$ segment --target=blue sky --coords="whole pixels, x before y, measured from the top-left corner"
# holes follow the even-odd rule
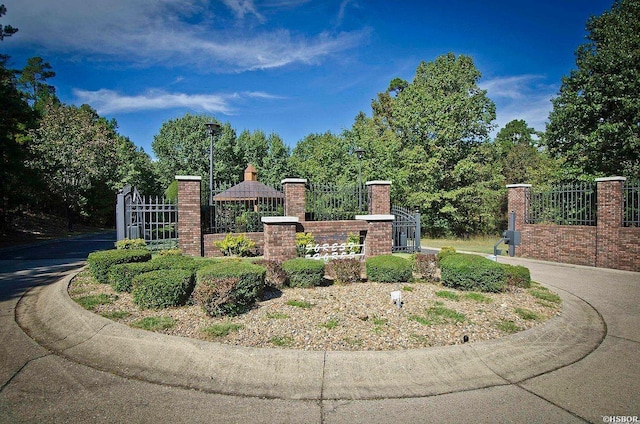
[[[470,55],[483,76],[479,83],[497,105],[497,129],[513,119],[522,119],[542,131],[551,108],[550,99],[558,92],[562,77],[575,67],[574,50],[585,41],[586,20],[611,8],[612,0],[494,1],[262,0],[0,0],[9,10],[0,22],[20,28],[18,33],[0,43],[0,53],[12,55],[12,67],[22,68],[29,56],[40,56],[51,64],[57,75],[51,81],[61,101],[79,105],[87,102],[102,115],[118,120],[120,133],[152,155],[151,144],[163,122],[189,113],[210,115],[240,131],[261,129],[267,133],[276,132],[291,148],[308,133],[339,132],[350,127],[359,110],[371,115],[370,101],[396,76],[411,81],[420,61],[430,61],[447,52]]]

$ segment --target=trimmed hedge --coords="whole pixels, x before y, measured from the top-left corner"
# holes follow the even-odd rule
[[[156,270],[163,269],[154,261],[149,261],[147,262],[141,262],[118,264],[113,266],[109,269],[108,276],[109,283],[116,292],[131,292],[134,278],[141,274]]]
[[[365,262],[367,276],[368,280],[378,282],[409,282],[412,278],[412,265],[410,261],[402,257],[390,255],[381,255],[369,258]]]
[[[136,250],[147,249],[147,245],[144,239],[137,238],[139,239],[126,239],[120,240],[116,242],[116,250]]]
[[[274,260],[270,260],[261,259],[253,261],[253,263],[266,269],[265,283],[266,285],[277,289],[281,289],[285,285],[287,280],[287,276],[282,267],[281,263]]]
[[[193,274],[190,270],[174,269],[164,269],[153,271],[138,275],[133,279],[132,295],[134,303],[143,308],[164,308],[174,306],[183,305],[187,301],[193,290]]]
[[[202,306],[210,316],[237,315],[246,311],[262,296],[266,272],[265,268],[251,263],[239,261],[220,261],[197,271],[196,284],[192,297],[195,303]]]
[[[428,254],[416,253],[413,257],[413,271],[417,274],[422,278],[426,280],[432,281],[436,281],[437,278],[438,262],[437,256],[434,254]]]
[[[499,292],[505,289],[507,282],[505,273],[505,269],[501,264],[481,256],[455,253],[447,255],[439,261],[441,272],[442,284],[447,287],[463,290],[487,292]]]
[[[437,256],[437,260],[439,261],[445,258],[445,257],[456,253],[456,249],[453,247],[445,246],[440,249],[440,250],[436,256]]]
[[[129,249],[117,250],[112,250],[98,251],[89,254],[87,260],[91,274],[99,282],[105,284],[109,283],[108,274],[110,268],[115,265],[124,263],[139,262],[145,262],[151,260],[151,253],[147,250],[127,250]]]
[[[348,258],[344,259],[335,259],[328,262],[326,266],[327,272],[328,275],[334,278],[336,283],[352,283],[361,281],[361,262],[357,259]]]
[[[305,258],[293,258],[282,263],[282,268],[287,276],[287,285],[290,287],[298,287],[307,288],[321,285],[324,280],[325,265],[323,261]]]
[[[530,288],[531,286],[531,278],[529,269],[521,265],[515,266],[507,264],[500,264],[503,266],[505,273],[507,285],[511,287]]]

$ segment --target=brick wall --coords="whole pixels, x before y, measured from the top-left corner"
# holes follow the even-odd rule
[[[282,180],[282,182],[285,194],[285,216],[297,217],[301,221],[305,220],[306,181],[306,179],[296,179],[292,178]]]
[[[295,238],[297,223],[298,219],[295,217],[263,217],[262,221],[264,225],[264,259],[268,260],[283,261],[297,257]]]
[[[515,249],[518,256],[550,261],[633,271],[640,271],[640,228],[628,228],[622,227],[623,190],[624,178],[614,177],[597,179],[597,226],[580,226],[533,224],[525,224],[526,204],[526,195],[531,186],[526,184],[510,185],[508,195],[509,211],[516,211],[516,230],[521,231],[521,245]]]
[[[368,228],[366,222],[351,220],[318,222],[309,221],[301,222],[298,227],[298,231],[303,232],[311,232],[313,235],[316,243],[321,244],[327,243],[329,244],[346,242],[349,233],[364,234]]]
[[[202,237],[200,196],[201,190],[201,177],[195,176],[175,176],[178,183],[178,225],[179,247],[184,254],[195,256],[202,256]]]

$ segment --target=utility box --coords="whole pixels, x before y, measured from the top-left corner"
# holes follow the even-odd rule
[[[517,246],[521,245],[521,232],[519,231],[512,230],[508,230],[503,232],[504,243],[508,245]]]

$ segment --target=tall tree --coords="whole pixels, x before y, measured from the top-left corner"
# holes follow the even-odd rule
[[[535,184],[538,182],[533,180],[533,176],[537,168],[542,166],[544,153],[538,150],[537,145],[543,134],[528,126],[525,120],[513,120],[509,122],[498,132],[494,141],[500,157],[502,165],[502,173],[507,184],[511,184],[526,183]]]
[[[568,177],[579,178],[620,175],[630,177],[640,177],[640,96],[640,0],[616,0],[611,9],[600,16],[590,18],[586,25],[588,42],[576,50],[576,69],[563,78],[559,95],[554,99],[546,134],[546,144],[551,154],[565,159],[564,167]]]
[[[280,184],[283,179],[291,176],[291,169],[289,161],[290,155],[290,151],[289,147],[285,145],[282,139],[276,133],[272,133],[267,137],[268,150],[267,154],[263,161],[261,171],[259,174],[259,180],[267,185],[276,186]]]
[[[4,40],[5,37],[8,37],[18,32],[18,28],[13,27],[10,25],[4,25],[0,24],[0,41]],[[4,4],[0,4],[0,18],[6,14],[7,10]]]
[[[52,69],[51,65],[40,57],[32,57],[27,60],[27,64],[20,73],[19,85],[24,94],[27,101],[31,106],[37,109],[49,101],[52,100],[58,101],[55,95],[55,86],[47,84],[47,80],[54,77],[55,73]]]

